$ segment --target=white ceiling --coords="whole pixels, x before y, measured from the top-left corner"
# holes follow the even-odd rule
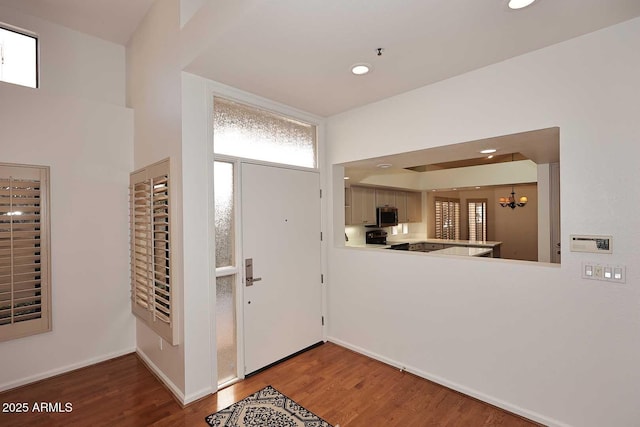
[[[35,16],[60,25],[119,44],[125,45],[155,0],[0,0],[0,6],[10,7],[26,14]]]
[[[241,13],[218,17],[227,22],[207,47],[185,70],[321,116],[328,116],[457,75],[611,25],[640,16],[640,0],[539,0],[529,7],[516,12],[508,9],[504,0],[235,0],[241,4]],[[0,0],[0,4],[124,45],[154,0]],[[350,66],[358,62],[369,62],[375,67],[369,75],[357,77],[350,74]],[[223,5],[230,0],[208,0],[206,4],[220,14],[230,13]],[[381,57],[375,56],[378,47],[386,49]]]
[[[273,0],[269,1],[244,1],[251,5],[212,42],[208,49],[188,66],[188,71],[321,116],[328,116],[457,75],[623,21],[640,15],[640,0],[539,0],[530,7],[517,11],[507,9],[507,0]],[[351,64],[368,61],[375,68],[368,76],[356,77],[350,73]],[[378,47],[386,49],[381,57],[375,56]],[[229,0],[211,0],[220,3]]]

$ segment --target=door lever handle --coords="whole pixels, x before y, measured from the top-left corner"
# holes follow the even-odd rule
[[[246,280],[246,286],[253,286],[254,282],[257,282],[262,280],[262,278],[258,278],[246,277],[245,282]]]

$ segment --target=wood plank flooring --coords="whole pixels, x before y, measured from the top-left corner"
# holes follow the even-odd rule
[[[431,382],[399,370],[331,343],[326,343],[183,408],[134,354],[128,355],[0,394],[0,404],[26,402],[30,409],[28,413],[9,414],[0,412],[0,427],[17,426],[206,426],[204,417],[251,394],[269,384],[334,425],[338,424],[342,427],[400,426],[404,427],[447,426],[506,426],[510,427],[533,426],[537,424]],[[72,411],[64,413],[38,413],[31,410],[35,402],[60,402],[63,409],[66,402],[72,403]]]

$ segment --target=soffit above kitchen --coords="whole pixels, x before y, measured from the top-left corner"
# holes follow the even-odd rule
[[[434,189],[450,189],[461,185],[430,186],[435,182],[426,183],[423,172],[432,173],[452,169],[470,169],[476,166],[496,165],[497,162],[504,165],[513,164],[506,169],[502,168],[503,177],[522,177],[533,170],[534,174],[536,165],[560,162],[559,137],[561,130],[557,127],[536,130],[449,145],[349,162],[339,165],[344,167],[344,176],[349,178],[347,185],[361,184],[409,188],[417,190]],[[508,180],[498,185],[536,182],[534,178],[522,181],[516,180]],[[485,174],[494,174],[499,169],[476,169],[476,173]],[[496,151],[489,154],[480,153],[489,148]],[[487,186],[486,182],[482,183],[473,184]]]
[[[509,9],[506,0],[438,0],[434,1],[414,0],[372,1],[317,0],[245,1],[230,11],[224,5],[225,0],[213,0],[207,7],[211,8],[218,4],[220,13],[229,15],[228,21],[217,15],[215,20],[224,24],[212,31],[208,46],[185,67],[186,71],[322,116],[329,116],[498,62],[627,20],[640,16],[640,0],[539,0],[529,7],[516,11]],[[372,71],[363,77],[351,74],[352,65],[363,62],[372,64]],[[378,54],[377,48],[383,48],[382,56]]]
[[[556,163],[560,161],[559,140],[559,127],[549,128],[501,136],[408,152],[354,161],[342,165],[347,168],[370,170],[376,170],[380,173],[397,173],[403,170],[411,169],[415,171],[428,170],[425,166],[434,165],[446,165],[436,169],[443,169],[449,167],[466,167],[476,165],[495,163],[480,151],[490,148],[496,150],[493,156],[506,157],[510,160],[513,153],[513,161],[529,159],[536,164]],[[378,165],[386,165],[392,165],[387,168],[379,168]]]

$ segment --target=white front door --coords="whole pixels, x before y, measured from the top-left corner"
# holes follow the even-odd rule
[[[305,171],[244,163],[241,167],[241,195],[243,264],[245,373],[251,373],[322,340],[320,210],[319,177],[317,172]],[[248,259],[252,261],[254,282],[247,280],[245,267]]]

